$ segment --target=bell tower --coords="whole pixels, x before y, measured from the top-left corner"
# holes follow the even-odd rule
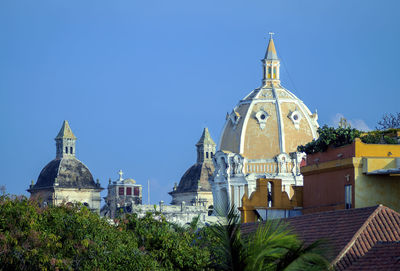
[[[76,149],[76,138],[71,129],[67,120],[64,120],[63,124],[58,134],[55,139],[56,143],[56,159],[66,158],[71,157],[75,157]]]
[[[277,56],[277,54],[272,36],[273,36],[274,33],[270,32],[270,37],[269,42],[266,53],[264,59],[262,59],[263,67],[263,86],[269,83],[270,84],[280,83],[280,61]]]
[[[197,149],[197,163],[207,162],[211,162],[212,164],[212,159],[214,156],[216,149],[216,145],[212,138],[211,137],[208,128],[204,128],[204,129],[201,137],[196,145]]]

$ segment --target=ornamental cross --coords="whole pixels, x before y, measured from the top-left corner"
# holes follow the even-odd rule
[[[123,174],[122,170],[121,169],[118,173],[120,177],[119,176],[119,180],[123,180],[122,176]]]
[[[272,39],[272,38],[275,33],[273,32],[269,32],[268,34],[270,35],[270,39]]]

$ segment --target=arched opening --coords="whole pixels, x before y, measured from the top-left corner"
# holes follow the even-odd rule
[[[208,216],[211,216],[213,212],[213,208],[214,210],[213,205],[210,205],[208,208]]]
[[[273,184],[272,182],[268,182],[267,186],[268,190],[268,207],[273,207]]]
[[[208,152],[206,152],[206,153],[206,157],[208,160],[209,156]]]
[[[65,153],[68,154],[68,147],[65,147]]]
[[[73,147],[70,147],[70,154],[73,154]]]

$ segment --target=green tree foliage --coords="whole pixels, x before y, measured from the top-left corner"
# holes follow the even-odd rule
[[[325,125],[319,128],[318,129],[319,138],[308,143],[306,145],[298,146],[297,150],[309,154],[326,151],[329,146],[338,147],[350,144],[356,139],[354,138],[360,138],[363,143],[372,144],[398,144],[398,140],[396,137],[396,131],[398,131],[394,129],[383,131],[372,131],[365,133],[356,129],[350,127],[344,128],[338,127],[340,128],[329,127]]]
[[[251,236],[243,237],[240,233],[240,223],[236,213],[228,215],[228,224],[198,228],[198,218],[185,228],[166,222],[161,213],[150,213],[140,219],[135,214],[122,217],[112,223],[91,212],[83,205],[39,208],[35,202],[23,197],[0,196],[0,270],[311,270],[316,267],[324,267],[325,262],[316,251],[315,247],[305,246],[287,228],[268,223]]]
[[[324,257],[324,252],[321,248],[321,240],[310,245],[304,245],[282,220],[278,220],[266,221],[258,227],[257,231],[246,236],[242,236],[240,228],[240,219],[234,207],[228,213],[226,223],[211,227],[211,231],[216,240],[218,245],[211,248],[213,254],[218,255],[219,261],[215,261],[213,267],[217,270],[230,270],[234,271],[279,270],[329,270],[329,264]]]
[[[136,216],[131,216],[120,221],[113,225],[88,210],[83,206],[67,206],[39,208],[36,203],[25,198],[11,198],[3,196],[0,201],[0,270],[162,270],[203,270],[209,263],[209,253],[195,243],[195,232],[181,230],[179,232],[163,220],[153,219],[151,214],[139,220]]]
[[[308,154],[319,152],[323,152],[327,150],[329,146],[339,147],[344,145],[351,144],[354,140],[356,138],[361,136],[361,132],[356,129],[348,127],[349,128],[339,128],[329,127],[325,125],[321,128],[319,126],[318,131],[319,136],[317,140],[314,140],[304,145],[298,147],[298,151]]]
[[[164,217],[159,214],[148,213],[142,218],[138,218],[136,214],[129,215],[123,220],[125,229],[131,234],[138,237],[138,245],[141,250],[145,251],[154,259],[166,270],[202,270],[206,269],[209,263],[210,255],[209,250],[198,240],[202,235],[196,232],[198,219],[197,218],[189,228],[183,228],[165,221]],[[157,215],[158,219],[154,219],[154,215]]]

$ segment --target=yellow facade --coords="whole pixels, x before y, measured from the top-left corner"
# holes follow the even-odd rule
[[[241,213],[241,219],[242,223],[256,222],[258,218],[256,211],[258,209],[292,210],[297,207],[301,207],[303,203],[303,195],[301,186],[290,186],[290,198],[287,192],[282,191],[282,181],[279,179],[265,179],[261,178],[257,179],[256,190],[249,196],[246,192],[242,199],[242,205],[239,209]],[[273,206],[269,207],[268,196],[269,192],[271,192],[272,205]],[[268,187],[268,183],[270,183],[271,191],[269,191]]]
[[[390,169],[399,169],[400,151],[400,145],[378,144],[364,144],[358,139],[355,143],[355,149],[356,157],[362,158],[361,162],[358,167],[355,167],[355,205],[357,208],[382,204],[400,212],[400,174],[395,172],[391,173]],[[378,171],[379,169],[382,174],[373,175],[369,173]],[[386,174],[384,174],[384,170],[387,170]]]
[[[325,153],[319,153],[320,158],[314,157],[310,155],[311,164],[301,168],[301,173],[304,175],[305,211],[310,208],[314,208],[313,212],[319,210],[317,206],[337,205],[344,204],[344,185],[351,185],[353,188],[353,197],[352,207],[359,208],[382,204],[400,212],[400,145],[394,144],[368,144],[362,143],[360,139],[356,139],[351,145],[330,149]],[[330,202],[322,198],[319,202],[314,196],[314,199],[305,199],[314,195],[323,193],[325,191],[330,191]],[[334,185],[343,182],[343,187]],[[312,162],[320,159],[326,162]],[[327,157],[331,159],[322,159]]]

